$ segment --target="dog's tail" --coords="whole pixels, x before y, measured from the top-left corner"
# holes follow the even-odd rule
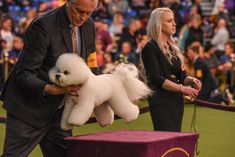
[[[131,101],[137,101],[141,99],[145,98],[152,94],[152,90],[143,82],[138,79],[138,74],[139,72],[135,65],[131,64],[120,64],[122,65],[118,65],[114,72],[114,74],[119,76],[121,79],[127,92],[128,96],[129,97]]]

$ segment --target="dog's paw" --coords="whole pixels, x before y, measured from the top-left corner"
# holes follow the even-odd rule
[[[66,123],[68,124],[61,124],[61,128],[66,131],[71,130],[73,129],[73,125]]]
[[[102,127],[106,127],[112,124],[113,123],[113,119],[112,121],[97,121],[100,126]]]
[[[129,114],[124,117],[123,118],[126,123],[128,123],[132,121],[137,119],[139,114],[139,110],[138,106],[134,106],[130,112],[128,113]]]

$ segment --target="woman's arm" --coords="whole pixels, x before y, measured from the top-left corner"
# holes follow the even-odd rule
[[[196,89],[189,86],[183,86],[185,85],[175,83],[167,79],[166,79],[163,84],[162,87],[165,89],[172,91],[181,93],[192,98],[193,99],[195,99],[197,97],[199,90]]]
[[[142,51],[141,56],[143,63],[147,78],[150,83],[151,81],[151,84],[159,88],[161,88],[163,83],[164,82],[166,78],[161,75],[161,72],[159,62],[160,58],[158,57],[157,53],[160,53],[158,49],[153,46],[152,44],[148,43],[144,46],[144,47]]]

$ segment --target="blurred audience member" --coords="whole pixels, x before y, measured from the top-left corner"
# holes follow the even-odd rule
[[[6,48],[3,49],[3,51],[8,51],[12,49],[13,40],[15,35],[14,32],[14,24],[13,20],[11,16],[6,15],[2,17],[0,25],[0,38],[6,41],[7,45]]]
[[[194,68],[194,72],[195,72],[194,76],[202,82],[202,86],[197,98],[203,100],[212,101],[214,102],[218,100],[213,98],[216,96],[212,96],[213,93],[218,87],[216,80],[212,74],[211,73],[207,65],[204,60],[200,57],[199,58],[199,53],[200,45],[198,44],[192,43],[192,45],[187,48],[186,55],[193,66]],[[218,103],[220,101],[219,99]]]
[[[116,53],[115,55],[115,59],[114,60],[118,62],[131,63],[136,64],[134,65],[138,65],[138,60],[137,55],[135,51],[133,51],[131,43],[127,41],[126,41],[124,42],[123,42],[121,47],[121,51]]]
[[[115,13],[113,19],[113,20],[110,26],[109,31],[111,33],[115,35],[119,35],[119,37],[122,33],[122,30],[124,26],[124,19],[123,14],[119,13]]]
[[[48,11],[49,8],[47,2],[43,1],[41,1],[38,6],[37,9],[37,14],[46,13],[44,12]]]
[[[226,23],[229,24],[230,22],[229,18],[229,14],[227,10],[226,11],[224,3],[222,3],[218,5],[218,13],[217,14],[212,16],[212,19],[213,17],[216,21],[214,22],[218,22],[221,18],[225,19]]]
[[[110,3],[110,0],[100,0],[99,3],[98,7],[96,8],[93,14],[95,19],[95,17],[99,17],[103,19],[111,19],[111,16],[108,10],[108,3]]]
[[[108,8],[109,12],[112,17],[114,16],[114,14],[119,12],[120,13],[125,14],[129,8],[130,8],[127,0],[111,0],[109,4],[108,2]]]
[[[116,66],[112,58],[112,55],[109,53],[104,53],[104,66],[102,72],[105,73],[110,73],[114,70]]]
[[[102,50],[106,52],[111,52],[111,51],[113,47],[112,39],[110,34],[106,27],[106,26],[102,20],[98,18],[96,18],[95,21],[96,35],[96,39],[102,40],[103,44]]]
[[[235,58],[234,44],[230,41],[225,43],[225,50],[226,60],[223,65],[222,63],[219,67],[218,65],[218,69],[226,73],[226,84],[229,90],[233,92],[234,92],[234,87],[235,83],[234,76],[235,76],[234,74]]]
[[[182,36],[181,39],[180,44],[181,42],[181,46],[180,46],[183,51],[185,51],[187,48],[189,46],[194,42],[196,41],[200,43],[202,45],[204,45],[204,33],[201,27],[201,19],[200,15],[196,14],[198,15],[193,15],[190,20],[189,26],[187,27]]]
[[[212,12],[211,14],[213,15],[217,15],[219,11],[219,5],[224,3],[224,0],[215,0]]]
[[[28,24],[26,20],[27,19],[23,19],[21,20],[20,20],[18,25],[19,29],[16,35],[21,37],[22,39],[23,37],[25,32],[28,26]]]
[[[96,54],[97,64],[100,69],[102,69],[104,65],[104,58],[103,60],[104,51],[102,50],[103,44],[102,40],[98,39],[96,39]]]
[[[185,13],[187,14],[184,15],[184,23],[186,23],[190,22],[191,18],[192,17],[196,15],[200,15],[201,18],[201,16],[198,9],[197,5],[192,5],[191,7],[190,5],[189,11]]]
[[[199,11],[197,11],[200,16],[202,17],[202,9],[200,4],[202,0],[192,0],[192,5],[197,7],[197,10]]]
[[[16,59],[17,60],[22,49],[24,44],[23,41],[24,40],[20,37],[14,37],[13,43],[13,47],[9,52],[9,58],[15,61],[16,63]]]
[[[26,23],[28,27],[29,25],[32,21],[35,17],[36,19],[37,14],[36,10],[32,9],[29,9],[27,12]]]
[[[122,43],[126,41],[129,41],[131,43],[132,47],[132,48],[134,51],[137,47],[138,42],[137,44],[138,37],[136,35],[137,31],[138,33],[139,26],[136,21],[135,19],[131,19],[129,22],[127,27],[124,27],[122,32],[123,32],[120,38],[118,45],[118,49],[120,52],[122,44]]]
[[[229,33],[226,27],[227,23],[226,25],[226,20],[222,18],[221,20],[220,18],[215,29],[214,30],[215,33],[211,41],[211,43],[215,48],[216,49],[215,53],[217,57],[218,58],[220,63],[223,63],[224,61],[224,45],[229,39]]]

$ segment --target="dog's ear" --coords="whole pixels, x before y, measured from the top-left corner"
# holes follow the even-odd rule
[[[58,71],[59,70],[55,67],[54,67],[50,69],[49,72],[49,77],[52,82],[55,83],[56,78],[56,74]]]

